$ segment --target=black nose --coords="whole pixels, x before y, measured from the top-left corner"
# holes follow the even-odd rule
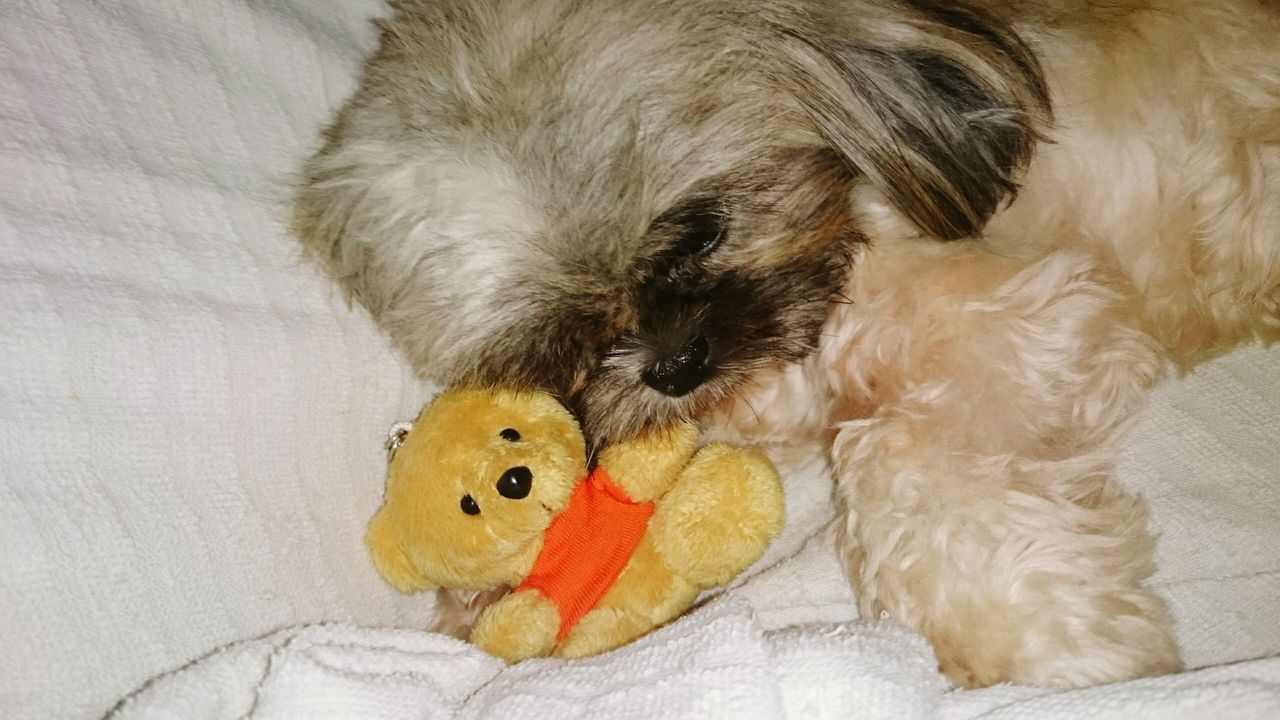
[[[687,394],[705,381],[710,375],[709,357],[710,353],[709,345],[705,336],[699,335],[687,343],[674,353],[656,363],[642,372],[642,380],[652,388],[672,397],[677,397]]]
[[[532,480],[532,474],[529,468],[522,466],[518,466],[509,469],[504,472],[497,483],[497,490],[501,496],[511,499],[522,499],[528,496],[531,490]]]

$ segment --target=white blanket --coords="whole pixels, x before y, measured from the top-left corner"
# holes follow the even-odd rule
[[[381,0],[8,0],[0,4],[0,691],[0,715],[11,720],[98,717],[146,682],[228,645],[232,648],[149,685],[124,711],[157,717],[321,716],[294,709],[308,699],[360,717],[380,702],[388,714],[436,706],[481,716],[504,703],[624,716],[669,707],[782,711],[808,703],[856,714],[969,717],[998,707],[1002,717],[1132,717],[1135,704],[1236,717],[1275,690],[1275,660],[1229,665],[1198,673],[1057,696],[1020,688],[948,693],[919,667],[920,640],[882,625],[859,625],[822,527],[830,517],[829,486],[819,465],[788,477],[789,528],[748,580],[716,604],[636,646],[594,661],[533,663],[503,672],[465,647],[419,634],[349,628],[422,628],[431,598],[397,596],[370,569],[359,538],[379,500],[384,460],[379,442],[392,422],[411,416],[427,395],[359,310],[351,311],[297,255],[280,224],[291,168],[317,142],[320,124],[353,87],[359,60],[375,40],[366,18],[384,12]],[[1187,663],[1195,669],[1280,654],[1280,351],[1247,348],[1159,389],[1120,466],[1121,480],[1148,495],[1160,541],[1155,586],[1170,600]]]
[[[733,718],[737,720],[820,720],[854,716],[862,720],[957,720],[992,718],[1157,720],[1207,718],[1226,709],[1233,720],[1274,720],[1280,717],[1280,657],[1085,690],[1062,692],[1005,686],[979,691],[948,691],[928,644],[919,636],[889,622],[804,625],[768,633],[754,618],[749,605],[731,596],[720,599],[623,649],[587,661],[536,660],[509,667],[460,641],[431,633],[325,626],[286,631],[224,649],[193,666],[160,679],[123,703],[110,720],[345,720],[413,720],[419,718],[569,719],[628,718]]]

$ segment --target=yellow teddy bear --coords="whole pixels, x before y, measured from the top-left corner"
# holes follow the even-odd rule
[[[541,656],[577,657],[604,652],[637,638],[688,610],[701,591],[728,581],[757,559],[782,527],[784,508],[779,476],[762,453],[716,443],[696,450],[696,428],[686,423],[611,445],[601,453],[597,467],[588,474],[585,442],[575,419],[555,398],[543,393],[488,389],[460,389],[446,392],[429,404],[409,429],[394,441],[383,506],[371,520],[366,540],[375,567],[390,584],[406,594],[433,588],[483,589],[506,584],[516,589],[481,613],[471,637],[476,646],[510,662]]]

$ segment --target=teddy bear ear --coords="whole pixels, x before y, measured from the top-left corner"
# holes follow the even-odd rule
[[[378,511],[370,522],[365,539],[373,564],[381,576],[398,591],[408,594],[431,589],[436,587],[416,569],[404,551],[395,534],[385,508]]]

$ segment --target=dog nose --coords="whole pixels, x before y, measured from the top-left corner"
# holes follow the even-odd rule
[[[671,355],[657,362],[642,372],[642,380],[648,385],[658,391],[673,397],[683,396],[702,384],[709,376],[709,344],[705,336],[699,335],[687,343]]]

